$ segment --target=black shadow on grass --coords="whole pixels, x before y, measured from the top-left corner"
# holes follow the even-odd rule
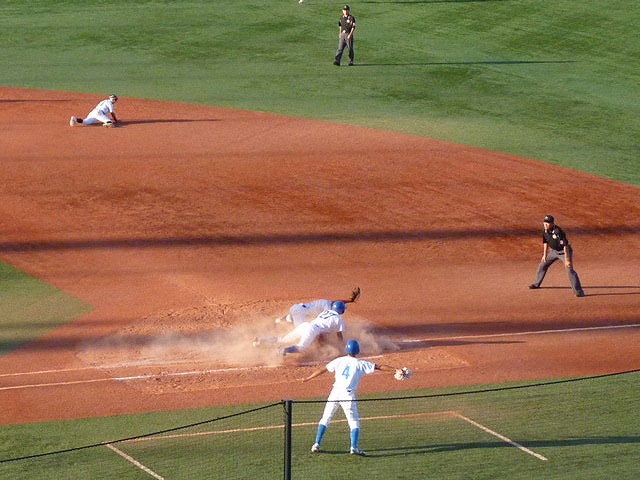
[[[575,63],[575,61],[565,60],[532,61],[523,60],[502,61],[495,60],[497,61],[471,61],[449,62],[420,62],[398,63],[357,63],[349,68],[360,67],[383,66],[397,67],[406,66],[455,66],[478,65],[524,65],[547,64],[560,64]]]
[[[440,445],[431,445],[400,447],[385,449],[365,449],[369,457],[377,458],[428,454],[476,449],[501,448],[515,448],[511,445],[503,442],[471,442],[469,443],[456,443]],[[557,448],[577,446],[592,445],[631,444],[635,444],[640,443],[640,436],[613,436],[609,437],[592,437],[576,438],[553,440],[542,440],[527,442],[521,442],[525,447],[533,449],[544,447],[552,447]]]
[[[412,0],[401,0],[397,1],[389,0],[382,0],[378,1],[374,0],[369,0],[361,3],[382,4],[426,4],[449,3],[488,3],[505,2],[511,0]]]

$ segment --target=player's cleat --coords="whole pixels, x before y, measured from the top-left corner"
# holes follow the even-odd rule
[[[105,122],[103,125],[104,127],[111,128],[115,127],[114,123],[112,122]]]
[[[285,355],[295,353],[300,353],[300,348],[296,345],[292,345],[294,346],[289,346],[279,350],[283,356],[287,356]]]
[[[358,448],[354,447],[351,447],[350,452],[351,455],[366,456],[366,453]]]
[[[258,347],[261,343],[260,338],[257,337],[253,340],[252,345],[254,347]]]
[[[576,293],[576,297],[584,297],[585,295],[584,291],[578,291],[580,292]]]
[[[77,123],[77,118],[74,116],[73,115],[70,119],[70,123],[69,121],[70,126],[75,126],[78,122]]]
[[[541,288],[539,286],[535,284],[530,284],[528,288],[531,289],[537,289]]]
[[[314,444],[311,448],[311,452],[314,453],[319,453],[321,450],[320,445],[318,443],[314,443]]]

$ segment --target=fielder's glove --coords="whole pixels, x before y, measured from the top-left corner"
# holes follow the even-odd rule
[[[412,370],[406,367],[402,367],[404,368],[398,369],[395,371],[394,378],[399,381],[402,381],[411,378],[413,374]]]
[[[361,290],[360,287],[355,287],[352,292],[351,297],[351,302],[356,302],[359,298],[361,294]]]

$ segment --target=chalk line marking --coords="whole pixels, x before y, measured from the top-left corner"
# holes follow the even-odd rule
[[[153,363],[141,364],[138,362],[112,364],[108,364],[97,366],[77,367],[73,368],[44,370],[25,372],[17,372],[0,374],[0,378],[4,377],[38,375],[63,373],[115,369],[122,369],[140,367],[146,367],[150,368],[165,367],[185,363],[191,364],[196,363],[205,363],[209,361],[202,360],[200,361],[191,361],[171,362]],[[261,366],[239,367],[232,367],[212,369],[197,372],[202,373],[221,373],[230,372],[249,371],[255,369],[263,369],[278,368],[282,365],[274,365],[270,366],[260,365]]]
[[[158,480],[165,480],[164,478],[133,458],[112,445],[107,443],[105,446],[137,467]]]
[[[6,373],[0,374],[0,379],[1,377],[22,376],[34,375],[45,374],[50,374],[71,372],[75,372],[91,370],[95,370],[96,367],[89,366],[91,367],[80,367],[61,369],[44,370],[36,371],[24,372],[20,372]]]
[[[439,411],[437,412],[426,412],[410,414],[391,415],[364,417],[360,420],[365,421],[405,419],[423,417],[444,416],[448,416],[460,419],[516,448],[542,461],[548,461],[548,458],[543,456],[497,432],[455,411]],[[165,435],[154,437],[144,437],[126,440],[122,443],[133,443],[196,437],[228,434],[254,432],[283,429],[284,425],[267,425],[269,426],[243,428],[201,432],[179,434]],[[297,427],[316,426],[317,422],[292,423],[292,427]],[[337,419],[331,423],[346,423],[347,419]]]
[[[419,343],[432,341],[451,340],[458,340],[484,338],[490,338],[533,335],[544,334],[573,333],[578,332],[602,330],[629,328],[635,328],[640,327],[640,324],[627,324],[623,325],[598,326],[590,327],[581,327],[562,329],[555,329],[534,331],[514,332],[507,333],[487,334],[470,335],[443,337],[439,337],[420,339],[412,339],[402,340],[403,343]]]
[[[218,370],[196,370],[198,371],[177,372],[173,373],[153,374],[140,375],[120,377],[108,377],[100,379],[92,379],[71,381],[43,383],[35,384],[19,385],[4,387],[0,387],[0,391],[50,387],[76,385],[116,381],[119,382],[142,381],[171,377],[188,376],[194,376],[219,372]],[[234,388],[255,387],[255,382],[250,384],[228,385],[224,388]],[[284,383],[288,383],[292,380],[269,381],[267,385],[272,385]]]
[[[453,416],[457,417],[482,430],[498,438],[504,442],[513,446],[528,454],[533,456],[543,461],[548,461],[548,458],[541,455],[506,437],[471,419],[457,412],[452,412]]]
[[[178,434],[153,436],[136,438],[125,440],[121,443],[131,443],[172,439],[187,438],[203,436],[238,433],[283,429],[285,425],[269,425],[260,427],[251,427],[234,429]],[[439,412],[425,412],[412,414],[392,415],[369,417],[362,417],[361,421],[413,418],[418,417],[432,416],[451,415],[455,413],[451,411],[441,411]],[[302,423],[294,423],[291,427],[317,426],[318,422],[304,422]],[[331,424],[340,423],[347,423],[347,419],[334,419]]]
[[[21,389],[38,388],[49,387],[62,386],[84,384],[96,383],[103,382],[111,382],[116,379],[110,378],[104,378],[102,379],[93,379],[73,381],[59,382],[53,382],[36,384],[20,385],[5,387],[0,387],[0,391],[16,390]]]
[[[126,376],[97,379],[31,384],[6,387],[0,387],[0,391],[33,388],[38,388],[115,381],[143,381],[156,378],[164,378],[176,376],[191,376],[207,374],[232,373],[252,370],[273,369],[281,367],[279,364],[274,366],[231,367],[226,368],[167,373]],[[491,334],[469,335],[442,337],[436,337],[429,339],[408,339],[402,341],[405,343],[422,343],[430,341],[473,339],[547,334],[570,333],[589,331],[630,328],[638,328],[640,324],[629,324],[625,325],[582,327],[563,329],[532,331]],[[53,369],[27,372],[20,372],[0,374],[0,378],[10,376],[14,377],[44,374],[52,374],[68,372],[94,370],[101,370],[105,367],[80,367],[57,370]],[[319,364],[319,362],[305,364],[300,366],[307,366]],[[383,355],[377,355],[366,358],[379,358]],[[122,363],[121,368],[127,368]]]

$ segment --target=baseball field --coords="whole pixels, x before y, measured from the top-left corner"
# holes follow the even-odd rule
[[[640,352],[640,213],[638,24],[640,8],[627,2],[486,0],[482,1],[366,1],[350,4],[357,23],[355,67],[333,67],[340,4],[309,0],[303,5],[290,1],[8,1],[0,13],[5,68],[0,70],[0,308],[0,478],[280,478],[282,474],[282,399],[294,399],[293,478],[636,478]],[[331,346],[302,358],[281,360],[271,349],[252,349],[253,336],[287,331],[272,321],[296,301],[346,296],[356,284],[364,293],[345,313],[348,334],[361,340],[365,359],[413,368],[415,377],[403,383],[379,372],[361,385],[364,459],[345,455],[346,426],[338,421],[328,434],[326,455],[307,453],[331,383],[328,375],[303,385],[299,380],[340,350]],[[550,213],[569,234],[586,297],[574,298],[563,266],[553,265],[541,290],[528,290],[541,255],[541,221]],[[120,128],[69,127],[70,115],[83,116],[110,93],[117,93]],[[133,439],[154,432],[177,434],[154,442]]]

